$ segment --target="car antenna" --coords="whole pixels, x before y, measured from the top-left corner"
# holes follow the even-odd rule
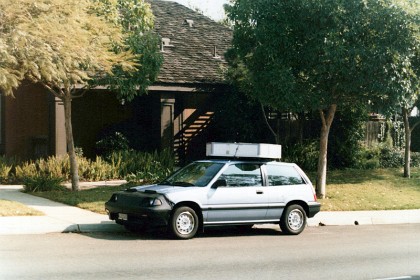
[[[235,159],[240,145],[238,144],[236,148],[235,155],[234,153],[234,157]]]

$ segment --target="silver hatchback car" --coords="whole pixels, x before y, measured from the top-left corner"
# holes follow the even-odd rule
[[[198,231],[210,226],[236,225],[246,227],[251,227],[255,224],[263,224],[268,223],[279,224],[283,233],[295,235],[299,234],[305,229],[307,218],[313,216],[320,211],[320,205],[317,201],[313,186],[307,176],[296,164],[260,159],[233,160],[225,159],[213,159],[196,161],[180,169],[164,181],[154,185],[133,187],[121,192],[114,193],[110,199],[105,205],[109,218],[131,230],[147,227],[166,227],[175,238],[186,239],[194,237]]]

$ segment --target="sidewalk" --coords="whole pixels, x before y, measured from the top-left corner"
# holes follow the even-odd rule
[[[19,202],[44,213],[44,216],[28,216],[0,217],[0,235],[9,234],[35,234],[65,232],[106,232],[125,231],[123,227],[108,219],[108,216],[81,209],[77,207],[70,206],[21,192],[22,186],[10,186],[0,185],[0,199],[15,201]],[[103,181],[101,185],[106,185]]]
[[[110,221],[107,215],[102,215],[78,208],[62,204],[21,192],[21,186],[12,186],[0,185],[0,199],[16,201],[43,212],[45,216],[30,216],[0,217],[0,235],[13,234],[38,234],[68,232],[125,232],[124,227],[117,225],[114,221]],[[364,211],[354,211],[320,212],[315,217],[308,220],[308,226],[326,226],[349,225],[397,224],[420,223],[420,209],[416,210]],[[101,185],[112,184],[112,182],[100,182]]]

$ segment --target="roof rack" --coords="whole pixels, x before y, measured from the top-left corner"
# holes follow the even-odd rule
[[[227,143],[215,142],[211,142],[206,144],[206,156],[216,157],[231,158],[243,158],[266,159],[274,159],[279,160],[281,157],[281,145],[270,144],[260,143]]]

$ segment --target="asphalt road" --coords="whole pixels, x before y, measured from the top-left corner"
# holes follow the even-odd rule
[[[420,273],[420,223],[410,225],[315,227],[308,227],[300,236],[286,236],[274,228],[256,228],[245,234],[234,228],[210,230],[194,239],[185,241],[168,239],[166,235],[158,233],[150,233],[139,235],[128,233],[62,234],[26,235],[0,235],[0,279],[188,279],[359,279],[411,279],[400,277],[410,276],[414,279],[419,279]]]

